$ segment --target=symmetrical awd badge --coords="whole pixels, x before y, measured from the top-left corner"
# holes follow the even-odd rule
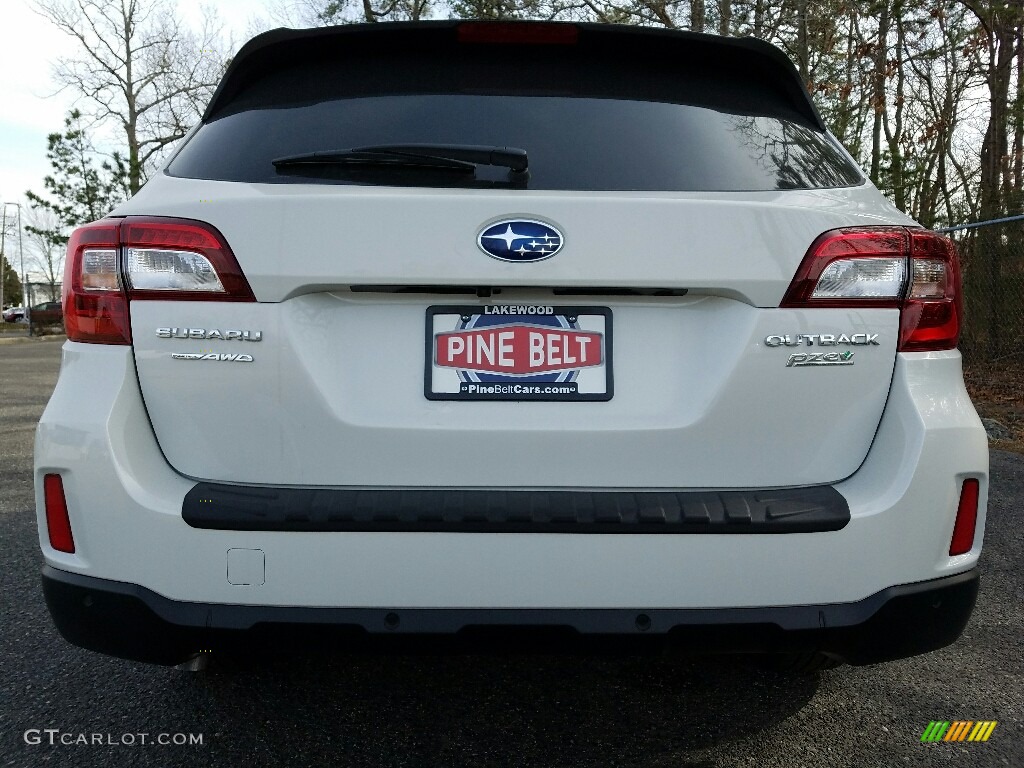
[[[564,240],[560,231],[553,226],[539,220],[521,219],[505,219],[488,226],[481,231],[477,238],[478,246],[488,255],[496,259],[509,262],[534,262],[553,257],[563,246]]]

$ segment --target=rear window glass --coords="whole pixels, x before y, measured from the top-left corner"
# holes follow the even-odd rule
[[[674,64],[670,59],[625,63],[575,56],[569,51],[541,51],[525,61],[505,50],[486,50],[435,59],[425,56],[358,57],[284,67],[251,83],[193,135],[167,168],[170,176],[261,183],[377,184],[444,187],[482,187],[596,191],[758,191],[852,186],[862,183],[863,176],[832,139],[791,106],[779,85],[750,72],[704,71]],[[272,160],[298,154],[390,144],[444,144],[510,146],[528,151],[529,178],[512,179],[505,168],[482,166],[472,175],[421,169],[386,169],[333,165],[275,168]]]

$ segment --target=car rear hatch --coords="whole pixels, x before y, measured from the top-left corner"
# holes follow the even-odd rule
[[[870,188],[821,125],[787,61],[768,46],[691,36],[541,25],[537,34],[562,40],[491,39],[455,24],[399,26],[382,56],[380,30],[274,33],[241,51],[197,132],[163,174],[115,213],[144,228],[152,215],[202,222],[234,257],[256,301],[187,300],[150,291],[131,297],[131,333],[141,389],[160,447],[175,470],[197,479],[240,484],[333,487],[670,488],[759,488],[830,483],[851,475],[865,458],[884,408],[901,335],[900,295],[886,301],[801,301],[798,273],[818,235],[844,226],[876,226],[873,242],[896,242],[894,263],[910,258],[910,231],[884,226],[909,223]],[[523,147],[531,158],[528,178],[504,167],[480,166],[471,174],[438,169],[318,164],[282,172],[271,160],[302,153],[412,143]],[[612,67],[605,54],[616,41],[637,56]],[[527,71],[539,60],[548,76],[540,88]],[[630,89],[607,80],[620,69]],[[511,261],[518,247],[529,261]],[[337,39],[352,41],[341,55]]]

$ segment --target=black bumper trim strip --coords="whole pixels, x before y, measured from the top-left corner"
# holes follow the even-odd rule
[[[186,494],[181,512],[186,523],[194,528],[227,530],[351,532],[365,531],[447,532],[600,533],[766,534],[838,531],[847,525],[851,517],[846,499],[831,485],[771,490],[685,491],[617,490],[613,491],[410,489],[370,489],[364,490],[250,487],[200,482]]]

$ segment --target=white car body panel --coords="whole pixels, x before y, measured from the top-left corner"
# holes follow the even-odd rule
[[[173,467],[192,478],[251,484],[332,486],[509,487],[763,487],[835,482],[853,473],[866,455],[886,400],[896,351],[898,310],[760,310],[734,300],[708,296],[673,299],[614,299],[601,302],[613,310],[615,395],[609,402],[443,402],[426,400],[423,393],[425,307],[431,302],[419,297],[316,293],[273,304],[134,302],[132,312],[134,345],[141,389],[162,450]],[[875,334],[878,346],[810,347],[765,346],[769,334]],[[157,328],[168,327],[260,329],[261,342],[158,338]],[[791,353],[852,350],[854,366],[786,367]],[[514,292],[483,303],[554,303],[550,295]],[[173,358],[199,352],[252,355],[252,363]],[[437,297],[436,303],[466,303],[466,297]]]
[[[852,477],[836,486],[849,502],[852,520],[842,531],[793,535],[593,535],[450,533],[314,533],[198,530],[181,520],[181,500],[194,483],[169,469],[147,424],[129,348],[67,343],[59,382],[37,432],[37,489],[44,474],[58,471],[64,479],[77,553],[57,553],[42,534],[40,542],[47,563],[60,570],[141,585],[171,599],[214,603],[295,606],[337,606],[542,608],[778,606],[855,601],[891,585],[917,582],[968,570],[976,564],[983,535],[988,472],[986,435],[963,387],[959,352],[899,354],[890,398],[869,458]],[[967,476],[980,479],[982,504],[974,550],[952,558],[948,552],[960,483]],[[262,585],[234,586],[225,578],[228,549],[261,549],[266,555],[266,579]],[[36,490],[41,532],[45,530],[41,490]]]
[[[188,477],[234,483],[325,486],[754,488],[836,482],[852,474],[864,459],[885,405],[896,349],[900,313],[892,309],[785,310],[776,308],[811,242],[825,229],[871,222],[904,223],[873,189],[718,195],[458,195],[445,191],[258,185],[220,185],[165,177],[117,211],[203,218],[225,233],[260,303],[133,301],[133,339],[142,393],[162,450],[173,467]],[[423,398],[425,310],[432,304],[602,305],[612,309],[616,393],[609,403],[435,402]],[[565,231],[566,245],[557,257],[532,264],[509,264],[487,257],[474,243],[483,224],[519,209],[542,212]],[[656,286],[693,290],[683,298],[565,297],[547,291],[505,287],[484,301],[466,295],[353,293],[349,285],[431,285]],[[878,345],[767,347],[768,335],[870,334]],[[261,343],[157,337],[157,328],[259,330]],[[786,368],[791,353],[853,351],[853,366]],[[252,364],[181,360],[172,354],[251,354]],[[444,217],[440,231],[427,225]]]

